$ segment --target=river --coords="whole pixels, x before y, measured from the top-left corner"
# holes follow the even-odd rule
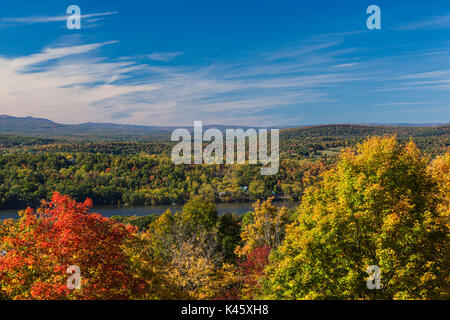
[[[169,208],[172,212],[181,211],[183,204],[177,204],[175,205],[161,205],[141,207],[125,207],[103,206],[96,207],[91,210],[91,212],[96,212],[101,214],[104,216],[109,217],[117,215],[122,216],[142,216],[155,214],[159,215]],[[252,211],[252,206],[253,202],[235,202],[231,203],[216,203],[218,214],[220,215],[226,212],[233,212],[237,214],[243,214],[249,211]],[[0,210],[0,219],[18,218],[17,210],[11,210]],[[290,208],[297,207],[299,203],[296,201],[282,201],[275,204],[278,206],[284,205]]]

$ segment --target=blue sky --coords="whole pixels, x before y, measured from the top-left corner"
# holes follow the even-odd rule
[[[120,1],[42,0],[36,1],[0,0],[0,114],[41,117],[64,123],[105,122],[148,125],[192,125],[195,119],[210,124],[281,126],[332,123],[422,123],[450,121],[450,0],[429,0],[391,1],[378,0],[254,1],[146,1],[134,0]],[[66,28],[67,7],[74,4],[81,8],[81,30],[70,30]],[[381,30],[368,30],[366,8],[374,3],[381,8]]]

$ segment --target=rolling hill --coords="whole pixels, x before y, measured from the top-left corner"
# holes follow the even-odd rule
[[[112,140],[168,140],[172,131],[179,127],[161,126],[145,126],[104,123],[62,124],[46,119],[30,117],[16,117],[5,115],[0,115],[0,135],[30,136],[42,138],[63,139]],[[401,136],[435,136],[448,135],[450,131],[450,124],[432,126],[431,124],[417,125],[406,124],[392,125],[375,124],[367,125],[345,124],[330,124],[328,125],[323,125],[296,127],[285,127],[281,134],[285,137],[320,137],[327,136],[350,137],[365,136],[375,134],[389,134],[396,133]],[[250,127],[240,126],[208,125],[203,127],[205,129],[213,127],[223,131],[228,128],[241,128],[246,129]],[[192,127],[186,127],[187,129],[192,130]]]

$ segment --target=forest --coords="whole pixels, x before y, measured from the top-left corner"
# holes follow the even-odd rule
[[[19,219],[2,220],[0,224],[0,299],[304,299],[448,299],[450,295],[450,246],[449,242],[450,212],[450,153],[447,127],[431,128],[406,128],[393,132],[381,127],[375,132],[357,126],[351,129],[335,126],[284,130],[281,137],[280,172],[273,176],[260,176],[258,166],[242,165],[173,166],[169,157],[171,143],[91,141],[82,143],[8,136],[0,138],[3,150],[0,156],[1,206],[5,208],[22,208]],[[173,212],[169,209],[160,216],[106,218],[95,212],[95,205],[105,204],[118,205],[161,204],[173,202],[185,203],[182,210]],[[217,201],[254,201],[253,210],[243,215],[233,213],[217,214]],[[378,290],[368,290],[366,268],[371,265],[380,266],[382,287]],[[68,288],[69,266],[78,266],[81,273],[80,288]],[[299,207],[290,210],[277,204],[279,198],[294,198],[301,201]]]
[[[259,167],[251,165],[174,165],[170,158],[170,153],[173,143],[167,142],[131,142],[101,141],[94,137],[89,141],[73,141],[17,136],[0,136],[0,209],[23,209],[28,206],[37,207],[42,199],[49,200],[54,190],[67,195],[78,201],[83,201],[87,198],[92,199],[96,205],[126,205],[133,206],[184,203],[195,195],[211,195],[217,202],[250,201],[269,198],[299,200],[307,186],[314,182],[319,174],[334,164],[341,149],[362,142],[366,135],[396,134],[400,142],[407,142],[411,137],[422,151],[432,156],[441,155],[449,148],[450,126],[436,127],[391,127],[375,126],[336,125],[328,126],[308,127],[282,130],[280,138],[280,171],[274,176],[261,176]]]

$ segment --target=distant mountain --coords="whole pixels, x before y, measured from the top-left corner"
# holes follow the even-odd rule
[[[60,124],[46,119],[30,117],[17,117],[2,115],[0,117],[0,134],[28,135],[63,137],[77,136],[81,137],[94,136],[139,136],[154,135],[168,133],[171,129],[162,127],[124,125],[104,123],[65,124]]]
[[[50,138],[107,139],[107,140],[116,139],[122,140],[145,139],[168,139],[173,130],[180,127],[166,126],[148,126],[126,125],[107,123],[61,124],[47,119],[28,117],[16,117],[5,115],[0,115],[0,134],[17,135]],[[341,135],[370,133],[381,132],[387,133],[401,131],[410,132],[406,129],[400,129],[403,127],[411,127],[411,131],[415,127],[437,127],[442,124],[366,124],[361,125],[345,124],[316,125],[296,127],[292,126],[279,127],[280,129],[285,128],[285,134],[290,134],[313,135]],[[246,129],[251,127],[240,126],[212,125],[208,125],[203,128],[216,128],[223,131],[229,128],[241,128]],[[443,125],[444,132],[448,133],[449,125]],[[185,128],[192,130],[192,127],[186,126]]]
[[[0,115],[0,127],[2,132],[21,132],[19,131],[30,132],[35,128],[44,129],[52,129],[65,126],[66,125],[61,125],[46,119],[29,117],[16,117],[5,115]]]
[[[176,128],[184,128],[180,126],[150,126],[128,125],[105,123],[94,123],[90,122],[81,124],[60,124],[47,119],[28,117],[16,117],[5,115],[0,115],[0,134],[19,135],[43,137],[66,138],[72,137],[79,138],[94,138],[117,139],[146,138],[156,138],[154,137],[167,138]],[[250,128],[243,126],[207,125],[203,129],[216,128],[223,131],[229,128],[241,128],[245,129]],[[192,127],[186,126],[185,128],[192,131]]]

